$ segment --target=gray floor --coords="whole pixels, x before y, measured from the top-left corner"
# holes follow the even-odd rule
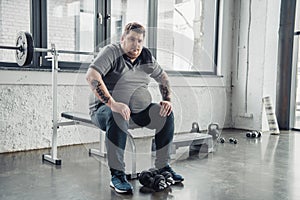
[[[257,200],[261,199],[268,200],[300,199],[300,158],[296,156],[300,154],[300,134],[296,132],[283,132],[279,137],[264,133],[260,139],[250,139],[245,136],[245,131],[239,130],[228,130],[221,132],[224,138],[235,137],[240,141],[236,145],[228,143],[222,144],[216,144],[214,153],[207,154],[203,153],[194,156],[173,161],[172,166],[176,171],[184,176],[185,180],[182,185],[176,185],[164,191],[155,193],[141,193],[141,186],[137,179],[131,181],[135,190],[133,195],[118,195],[109,186],[110,178],[105,159],[88,156],[87,145],[81,145],[59,148],[59,154],[63,161],[62,166],[58,167],[41,161],[41,155],[50,150],[43,150],[5,154],[0,154],[0,200],[25,199],[31,200],[78,199],[82,200],[121,199],[200,199],[211,200],[220,199],[225,200],[246,199]]]

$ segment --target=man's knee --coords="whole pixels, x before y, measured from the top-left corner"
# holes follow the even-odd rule
[[[174,117],[173,110],[168,117],[167,115],[167,121],[169,121],[169,122],[174,124]]]

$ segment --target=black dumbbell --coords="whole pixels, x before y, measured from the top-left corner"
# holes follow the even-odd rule
[[[159,191],[164,189],[168,187],[168,185],[164,176],[159,174],[154,174],[156,173],[155,169],[153,174],[150,170],[144,170],[146,171],[142,171],[139,176],[139,182],[144,186],[148,188],[150,188],[156,191]]]
[[[158,169],[153,167],[154,168],[149,168],[151,169],[147,170],[151,172],[153,177],[158,174],[159,174],[159,170]]]
[[[139,181],[142,185],[150,188],[152,183],[153,183],[154,179],[152,173],[150,171],[144,170],[146,171],[142,171],[139,175]]]
[[[257,131],[253,131],[252,134],[253,139],[254,138],[258,138],[261,137],[261,132]]]
[[[225,138],[221,137],[216,140],[221,143],[225,143],[226,142]]]
[[[173,178],[171,173],[166,171],[165,171],[161,173],[158,172],[160,171],[156,168],[150,168],[149,170],[152,174],[154,176],[158,174],[159,174],[163,175],[165,179],[167,184],[170,185],[175,184],[175,182]]]
[[[174,185],[175,183],[175,182],[171,173],[166,171],[162,172],[161,175],[163,175],[165,179],[167,184],[170,185]]]
[[[258,132],[258,136],[256,137],[261,137],[262,135],[262,134],[259,130]]]
[[[232,143],[237,144],[238,142],[238,140],[234,138],[229,138],[229,142]]]
[[[159,174],[158,174],[154,176],[154,180],[152,186],[152,187],[155,191],[159,191],[163,190],[168,187],[168,183],[167,185],[166,180],[164,176]]]
[[[258,138],[261,137],[261,132],[257,131],[251,131],[253,132],[248,132],[246,133],[246,137]]]
[[[252,132],[247,132],[246,135],[246,137],[252,137]]]

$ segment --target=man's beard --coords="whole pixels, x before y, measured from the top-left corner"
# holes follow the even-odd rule
[[[139,50],[135,50],[133,51],[129,51],[127,52],[127,56],[132,59],[135,59],[140,55],[141,51]]]

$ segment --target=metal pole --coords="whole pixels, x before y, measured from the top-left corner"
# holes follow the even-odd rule
[[[52,49],[38,48],[34,48],[34,51],[36,52],[45,53],[53,51],[52,50]]]
[[[128,136],[130,144],[132,151],[132,168],[131,177],[129,178],[133,179],[137,178],[136,163],[136,147],[133,136],[128,132],[128,134],[127,134],[129,137]]]
[[[278,58],[277,84],[276,103],[276,114],[278,122],[279,128],[282,130],[289,130],[291,125],[290,118],[291,89],[292,72],[293,46],[294,35],[295,17],[296,0],[281,0],[280,20],[279,35]]]
[[[97,52],[92,52],[80,51],[64,50],[56,50],[56,53],[69,54],[87,55],[93,55],[95,56],[99,53]],[[24,51],[23,47],[21,46],[10,46],[0,45],[0,49],[14,50],[23,51]],[[52,49],[40,48],[36,48],[35,46],[34,51],[35,52],[46,53],[51,52],[49,53],[53,53],[54,50]]]
[[[55,45],[53,44],[51,44],[51,48],[55,51],[53,51],[52,60],[52,97],[53,109],[52,107],[53,113],[53,122],[52,120],[53,125],[52,144],[52,152],[51,154],[54,160],[58,159],[57,158],[57,128],[58,124],[57,119],[57,83],[58,65],[58,55],[56,50],[55,49]]]
[[[59,71],[58,64],[58,54],[54,44],[51,44],[51,50],[52,56],[48,56],[44,57],[48,60],[52,59],[51,60],[52,64],[52,142],[51,151],[50,155],[43,155],[43,160],[46,160],[57,165],[61,165],[61,160],[57,158],[57,131],[58,127],[57,108],[57,83],[58,69]]]
[[[13,46],[8,46],[0,45],[0,49],[14,50],[21,50],[22,48],[21,47]]]
[[[86,55],[96,55],[99,53],[95,52],[88,52],[78,51],[64,50],[57,50],[58,53],[67,54],[71,54]]]

